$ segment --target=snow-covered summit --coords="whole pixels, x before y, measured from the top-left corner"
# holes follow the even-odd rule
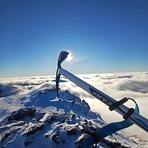
[[[23,148],[27,147],[28,148],[45,148],[49,147],[54,148],[63,148],[67,147],[72,148],[80,147],[82,141],[84,137],[97,130],[106,124],[101,118],[99,114],[91,111],[90,107],[87,102],[72,94],[68,91],[60,91],[60,99],[56,99],[56,92],[54,88],[49,89],[42,87],[35,90],[29,92],[25,95],[20,95],[19,99],[13,102],[17,105],[19,103],[19,107],[11,113],[8,113],[6,117],[1,121],[0,125],[0,147],[2,148],[6,147],[7,148],[13,148],[17,146]],[[105,138],[105,139],[95,146],[100,148],[104,147],[108,147],[108,148],[112,147],[117,148],[122,147],[120,148],[140,147],[147,148],[148,144],[147,142],[141,139],[136,136],[129,138],[120,133],[116,133],[112,135]],[[11,103],[12,96],[11,95],[9,99],[7,96],[8,103]],[[5,99],[2,96],[1,99]]]

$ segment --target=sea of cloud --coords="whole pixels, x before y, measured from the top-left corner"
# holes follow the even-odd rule
[[[135,73],[117,73],[95,74],[76,75],[91,85],[102,91],[113,98],[117,100],[119,100],[125,97],[129,97],[135,99],[139,106],[140,110],[140,114],[148,118],[148,73],[146,72],[139,72]],[[1,110],[3,107],[3,111],[1,111],[1,113],[5,111],[6,110],[5,108],[4,99],[9,99],[11,100],[9,105],[13,102],[13,98],[15,101],[23,95],[24,95],[30,92],[30,91],[34,91],[43,88],[55,88],[55,76],[39,76],[37,77],[26,77],[14,78],[0,79],[0,104]],[[86,100],[89,104],[92,110],[101,114],[101,117],[108,123],[116,121],[122,120],[122,117],[114,111],[110,112],[108,109],[108,107],[98,100],[90,95],[79,87],[65,78],[61,76],[60,89],[64,90],[68,90],[82,99]],[[121,132],[123,132],[129,136],[130,135],[138,135],[146,139],[147,139],[148,134],[135,125],[123,131]],[[129,102],[125,104],[129,107],[134,107],[134,103],[130,101]],[[8,104],[7,107],[9,107]]]

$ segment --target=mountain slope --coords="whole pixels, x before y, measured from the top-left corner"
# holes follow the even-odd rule
[[[91,111],[89,105],[83,100],[67,91],[61,91],[59,101],[56,97],[56,92],[54,88],[50,89],[44,88],[41,87],[33,91],[28,92],[26,95],[20,95],[20,98],[14,102],[19,105],[18,110],[16,106],[16,110],[10,114],[3,114],[8,115],[1,121],[0,132],[0,148],[12,148],[17,146],[23,148],[23,147],[32,148],[36,147],[37,148],[44,148],[48,147],[55,148],[62,148],[69,147],[71,148],[80,147],[82,141],[84,137],[97,130],[106,124],[101,118],[99,114]],[[107,137],[102,141],[95,146],[100,148],[103,147],[108,147],[108,148],[112,147],[117,148],[122,147],[120,148],[140,147],[147,148],[148,144],[147,142],[135,136],[128,138],[120,133],[116,133],[112,135]],[[11,103],[10,97],[8,103]]]

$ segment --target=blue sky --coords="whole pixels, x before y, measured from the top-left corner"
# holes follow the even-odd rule
[[[55,74],[58,55],[59,55],[60,51],[65,50],[71,51],[74,57],[74,61],[70,63],[66,63],[62,66],[74,73],[94,73],[115,72],[148,71],[148,0],[0,0],[0,77],[22,76],[41,75],[46,75]]]

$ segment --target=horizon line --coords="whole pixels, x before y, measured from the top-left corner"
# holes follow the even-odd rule
[[[148,73],[148,71],[130,71],[132,72],[128,71],[123,71],[125,72],[105,72],[91,73],[73,73],[76,75],[86,75],[84,74],[88,75],[93,74],[91,75],[96,74],[110,74],[117,73],[115,74],[120,73]],[[18,76],[5,76],[7,77],[3,76],[5,77],[1,76],[0,75],[0,79],[4,79],[9,78],[7,79],[14,78],[25,78],[29,77],[27,78],[32,77],[45,77],[52,76],[56,76],[56,74],[48,74],[50,75],[46,74],[44,75],[30,75],[22,76],[24,75],[20,76],[22,75]]]

